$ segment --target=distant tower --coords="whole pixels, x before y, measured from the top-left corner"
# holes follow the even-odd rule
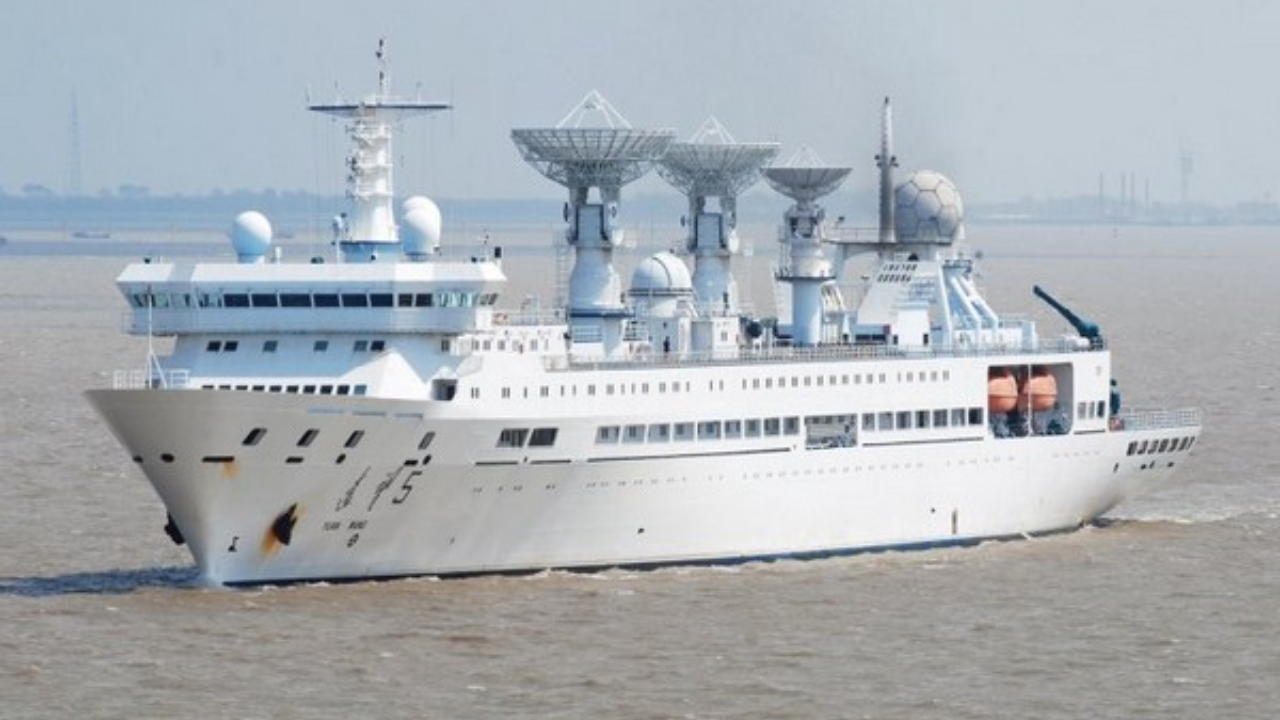
[[[667,150],[676,135],[673,130],[634,129],[597,91],[591,91],[556,127],[512,129],[511,136],[524,160],[549,179],[569,189],[569,200],[564,209],[565,238],[576,254],[570,281],[568,311],[571,336],[575,343],[600,343],[603,354],[612,354],[622,347],[623,320],[630,313],[623,303],[621,281],[612,263],[612,251],[624,241],[619,219],[621,187],[645,175]],[[591,198],[591,188],[597,189],[597,197]],[[594,117],[596,125],[585,125]]]
[[[821,341],[823,313],[822,306],[822,286],[836,277],[831,261],[824,256],[822,248],[825,211],[816,201],[839,187],[852,168],[825,166],[810,149],[799,150],[783,167],[772,167],[765,170],[765,177],[774,190],[796,201],[785,213],[786,227],[784,241],[789,247],[789,265],[778,270],[777,279],[792,284],[792,334],[795,344],[801,346],[815,346]]]
[[[71,99],[68,129],[68,151],[64,193],[68,196],[74,197],[83,195],[80,134],[80,128],[77,95],[73,92]]]
[[[378,92],[356,101],[309,105],[308,109],[348,120],[346,129],[353,143],[352,151],[347,157],[347,192],[354,205],[351,217],[339,216],[334,223],[336,238],[344,260],[352,262],[376,261],[383,254],[393,259],[398,253],[385,252],[398,249],[400,245],[394,216],[393,155],[392,145],[393,127],[404,118],[452,108],[449,103],[405,99],[391,96],[384,41],[380,40],[376,54],[379,67]]]
[[[735,314],[738,310],[738,290],[730,268],[731,258],[739,249],[736,206],[737,196],[760,179],[764,168],[778,153],[778,143],[737,143],[714,116],[704,123],[689,141],[672,143],[657,168],[658,174],[688,197],[689,207],[684,223],[687,229],[686,247],[696,258],[693,286],[701,305],[726,314]],[[718,212],[709,210],[706,205],[708,198],[718,199]]]
[[[1180,171],[1180,204],[1184,212],[1189,211],[1190,197],[1190,185],[1195,163],[1193,153],[1184,147],[1180,149],[1179,167]]]

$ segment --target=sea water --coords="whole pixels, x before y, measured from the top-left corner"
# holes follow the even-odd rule
[[[163,535],[164,511],[139,473],[83,399],[83,390],[110,385],[112,370],[142,366],[147,340],[121,334],[126,309],[112,282],[128,256],[229,254],[220,238],[9,239],[0,260],[0,718],[1271,718],[1280,704],[1280,424],[1276,420],[1280,342],[1280,229],[1232,227],[969,227],[970,245],[983,252],[980,283],[999,312],[1033,316],[1046,337],[1068,331],[1063,321],[1030,294],[1036,283],[1103,328],[1128,407],[1202,407],[1206,431],[1174,484],[1109,512],[1102,524],[1076,533],[967,548],[716,568],[366,583],[227,590],[200,586],[188,554]],[[549,299],[552,258],[523,230],[525,250],[507,252],[511,304],[536,291]],[[762,315],[773,306],[771,231],[763,231],[737,269]],[[651,239],[618,259],[625,277],[637,257],[664,244]],[[317,251],[299,242],[291,257]]]

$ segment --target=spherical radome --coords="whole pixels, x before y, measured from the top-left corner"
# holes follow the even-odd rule
[[[400,237],[405,253],[411,256],[418,256],[430,254],[439,246],[442,226],[442,216],[436,204],[426,197],[417,196],[407,199],[403,206],[406,211],[400,226]]]
[[[256,211],[247,211],[239,214],[234,220],[228,235],[238,256],[242,258],[255,258],[264,256],[271,244],[273,233],[271,225],[267,218],[261,213]]]
[[[669,252],[659,252],[645,259],[637,266],[632,275],[630,289],[631,293],[655,293],[692,292],[692,279],[687,267],[680,258]]]
[[[924,242],[949,243],[963,239],[963,201],[954,183],[942,174],[932,171],[917,171],[895,189],[895,208],[894,221],[896,238],[902,242]]]

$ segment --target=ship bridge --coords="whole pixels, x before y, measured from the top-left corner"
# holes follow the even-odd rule
[[[496,262],[483,260],[472,262],[328,264],[204,264],[144,263],[129,265],[116,282],[131,305],[129,332],[159,336],[227,332],[238,334],[336,332],[436,333],[451,334],[487,329],[493,325],[494,309],[506,277]]]

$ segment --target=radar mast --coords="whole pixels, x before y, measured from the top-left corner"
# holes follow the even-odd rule
[[[399,247],[394,211],[393,158],[392,142],[394,126],[405,118],[452,109],[451,103],[404,98],[391,94],[385,40],[379,40],[376,55],[379,69],[377,92],[357,100],[310,104],[307,109],[347,120],[346,130],[352,142],[352,148],[346,159],[347,173],[347,194],[354,206],[350,215],[342,214],[334,219],[334,233],[343,259],[352,262],[376,261],[380,254]]]

